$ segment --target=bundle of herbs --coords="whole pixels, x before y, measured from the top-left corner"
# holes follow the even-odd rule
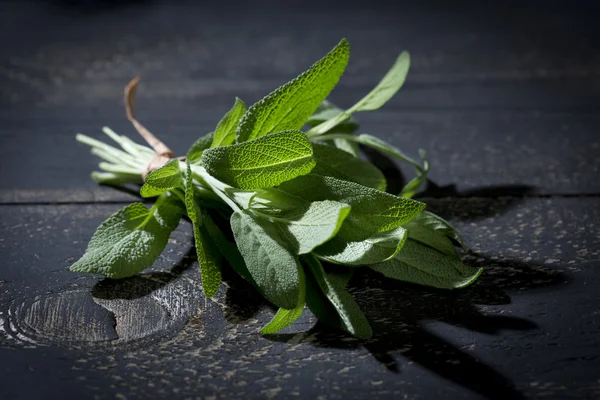
[[[359,338],[369,338],[372,333],[367,320],[346,288],[354,271],[364,266],[389,278],[445,289],[461,288],[473,282],[482,271],[462,264],[460,253],[464,246],[457,232],[442,218],[424,210],[426,204],[412,199],[426,179],[429,168],[424,152],[420,151],[421,161],[414,160],[395,147],[371,135],[357,133],[358,125],[353,117],[355,113],[376,110],[386,103],[403,85],[410,63],[409,54],[403,51],[378,86],[346,111],[325,100],[345,70],[349,57],[349,43],[344,39],[329,53],[308,70],[248,108],[239,98],[212,132],[198,139],[184,157],[175,158],[173,152],[135,119],[133,108],[137,78],[126,87],[126,111],[129,119],[152,148],[140,145],[104,127],[104,132],[119,145],[118,149],[84,135],[77,135],[77,140],[92,147],[92,153],[105,160],[91,176],[99,183],[115,185],[141,182],[140,196],[157,198],[150,210],[143,203],[134,203],[118,211],[101,224],[92,238],[84,255],[70,267],[72,271],[100,274],[115,279],[131,276],[152,265],[164,249],[171,233],[185,214],[192,221],[204,295],[213,297],[220,285],[222,268],[231,267],[280,310],[261,331],[265,334],[274,333],[292,324],[307,306],[319,320],[340,328]],[[386,192],[386,179],[380,170],[359,156],[359,143],[413,166],[417,175],[396,195]]]

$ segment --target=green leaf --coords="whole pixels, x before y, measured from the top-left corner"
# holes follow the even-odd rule
[[[260,333],[264,335],[273,334],[287,327],[297,320],[301,315],[304,309],[306,294],[306,282],[304,271],[300,265],[299,272],[299,285],[300,295],[298,301],[298,305],[292,309],[288,309],[280,308],[268,324],[264,326]]]
[[[347,152],[334,147],[320,144],[313,144],[313,155],[316,161],[316,165],[311,172],[312,174],[329,176],[343,180],[351,181],[372,188],[382,191],[386,191],[386,179],[382,172],[372,164],[361,159],[353,156]]]
[[[211,147],[211,143],[213,142],[214,134],[215,133],[211,132],[199,138],[190,148],[186,156],[186,160],[191,164],[197,164],[201,159],[203,151]]]
[[[236,97],[236,100],[232,108],[220,121],[215,130],[214,139],[210,147],[227,146],[233,143],[236,137],[236,132],[239,122],[246,111],[246,107],[243,101]]]
[[[281,238],[286,241],[294,254],[305,254],[310,252],[318,246],[326,242],[335,236],[341,227],[344,220],[350,212],[350,207],[346,204],[328,200],[311,202],[304,201],[296,202],[297,206],[291,209],[283,210],[272,206],[253,209],[255,213],[264,218],[277,229]],[[262,191],[253,198],[255,207],[260,200],[260,195]],[[285,200],[277,202],[282,204],[282,208],[286,207]]]
[[[255,287],[256,289],[260,291],[260,289],[254,280],[247,268],[244,260],[239,250],[234,243],[229,240],[214,221],[212,217],[208,214],[203,215],[203,225],[212,239],[215,245],[221,254],[227,261],[234,271],[236,272]]]
[[[419,152],[423,161],[423,168],[417,168],[415,167],[417,175],[416,177],[412,179],[409,183],[404,186],[399,195],[408,198],[412,198],[418,191],[421,185],[426,182],[430,167],[428,160],[426,158],[426,153],[420,148]]]
[[[428,211],[424,211],[418,215],[406,227],[409,229],[414,225],[418,225],[428,229],[428,230],[437,232],[442,234],[453,241],[464,250],[466,251],[466,247],[462,239],[454,227],[444,219],[433,213]],[[409,235],[410,237],[410,230]]]
[[[390,278],[438,288],[449,289],[461,288],[473,283],[482,272],[482,268],[475,269],[465,265],[457,258],[448,256],[415,240],[408,239],[399,253],[394,259],[379,264],[369,265],[372,269]]]
[[[344,38],[333,50],[309,69],[293,80],[277,89],[249,108],[243,117],[236,133],[238,144],[268,134],[285,130],[293,130],[300,129],[336,85],[344,71],[349,57],[349,44]]]
[[[354,112],[375,110],[379,108],[392,98],[395,94],[403,85],[410,65],[410,55],[406,52],[402,52],[397,59],[393,66],[375,88],[348,110],[336,114],[332,112],[329,119],[313,127],[306,133],[310,136],[322,134],[329,132],[335,127],[341,126],[349,120]]]
[[[284,131],[242,143],[223,147],[218,147],[205,150],[202,159],[202,163],[208,173],[226,184],[242,189],[255,189],[275,186],[285,181],[310,172],[315,164],[312,147],[305,134],[300,131]]]
[[[278,189],[311,202],[327,200],[342,202],[351,206],[351,210],[338,234],[339,237],[347,241],[360,241],[368,238],[377,233],[387,231],[398,227],[406,223],[416,216],[426,205],[417,201],[396,196],[352,182],[345,181],[330,177],[310,174],[310,175],[301,176],[281,184]]]
[[[366,318],[352,297],[346,289],[347,279],[336,274],[327,274],[318,259],[311,255],[303,256],[303,260],[308,269],[311,279],[307,279],[307,303],[310,309],[322,322],[338,325],[328,317],[332,314],[328,310],[332,306],[337,314],[341,327],[352,335],[362,339],[369,339],[372,335],[372,331]]]
[[[116,279],[131,276],[152,265],[165,247],[172,231],[176,228],[183,213],[179,201],[170,193],[165,193],[158,198],[153,207],[149,210],[141,203],[134,203],[125,207],[114,214],[101,224],[90,241],[84,255],[70,267],[70,271],[101,274],[107,277]]]
[[[213,297],[216,293],[221,282],[221,272],[220,267],[221,257],[217,249],[210,238],[210,236],[203,225],[203,212],[195,198],[192,174],[189,162],[188,161],[187,166],[185,193],[185,203],[188,216],[192,222],[197,256],[200,266],[203,291],[206,297]]]
[[[160,168],[149,173],[146,177],[144,185],[140,188],[140,195],[145,198],[157,196],[165,192],[181,185],[181,174],[179,166],[179,160],[173,159]]]
[[[404,51],[399,55],[394,64],[375,88],[348,110],[347,113],[350,114],[361,111],[370,111],[378,109],[391,99],[403,85],[405,81],[410,65],[410,56],[408,52]]]
[[[288,248],[285,242],[280,238],[277,230],[267,221],[255,217],[247,210],[234,212],[231,218],[231,227],[239,250],[252,277],[267,299],[281,308],[292,309],[297,306],[300,293],[299,284],[299,268],[298,261]]]
[[[344,112],[343,110],[327,100],[324,100],[313,114],[306,120],[306,124],[313,128],[329,120],[338,116]],[[338,133],[353,133],[358,129],[359,125],[357,121],[353,118],[349,118],[336,125],[335,131]]]
[[[432,248],[448,256],[460,259],[460,257],[455,246],[448,237],[444,234],[442,230],[436,230],[435,227],[438,221],[431,221],[432,218],[427,215],[423,216],[424,211],[404,226],[408,231],[408,237]],[[428,224],[429,221],[433,222]]]
[[[426,155],[424,151],[420,149],[420,154],[423,161],[423,167],[418,162],[406,155],[398,148],[376,137],[366,134],[362,134],[351,139],[363,144],[371,147],[381,152],[397,159],[411,164],[416,169],[417,176],[408,183],[402,190],[400,194],[402,197],[409,198],[413,197],[417,192],[420,186],[426,181],[429,170],[429,163],[425,157]]]
[[[375,234],[375,235],[361,241],[347,241],[339,237],[336,237],[316,249],[314,253],[325,260],[333,263],[354,266],[373,264],[388,260],[396,256],[401,249],[407,237],[407,232],[403,227],[399,227],[392,230]]]
[[[313,128],[327,121],[342,116],[341,114],[345,111],[326,100],[324,100],[315,112],[306,122],[306,124]],[[348,118],[335,125],[335,129],[328,131],[332,133],[349,134],[353,133],[358,129],[359,125],[353,118]],[[352,141],[340,138],[333,140],[335,147],[348,153],[349,153],[355,157],[359,157],[359,151],[358,144]]]

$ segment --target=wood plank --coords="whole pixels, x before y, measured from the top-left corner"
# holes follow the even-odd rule
[[[256,332],[274,312],[237,279],[222,287],[215,302],[205,301],[200,294],[197,263],[190,258],[191,228],[183,221],[163,257],[142,276],[114,282],[67,272],[68,265],[80,255],[97,224],[120,206],[116,205],[0,206],[0,256],[2,260],[0,353],[3,359],[0,385],[10,398],[52,398],[72,393],[72,398],[156,397],[182,398],[214,395],[220,397],[290,397],[365,398],[413,397],[434,398],[592,398],[600,395],[597,381],[599,334],[596,309],[599,303],[600,208],[598,199],[511,199],[431,199],[429,207],[451,220],[463,234],[472,251],[467,260],[486,269],[480,280],[468,289],[449,292],[431,290],[397,282],[384,281],[374,274],[361,274],[352,282],[352,291],[377,333],[371,341],[358,341],[314,325],[315,320],[308,312],[283,334],[264,339]],[[69,308],[64,304],[76,297],[83,310],[69,313],[69,319],[59,319]],[[48,312],[48,319],[39,318],[40,300]],[[89,319],[101,319],[98,329],[89,330]]]
[[[600,169],[600,136],[592,133],[600,130],[600,117],[589,115],[558,114],[553,115],[530,112],[421,112],[387,109],[356,116],[362,122],[361,131],[387,140],[415,157],[419,148],[425,149],[431,162],[431,179],[439,186],[456,185],[454,189],[428,193],[432,195],[480,195],[493,186],[499,195],[525,195],[538,194],[549,195],[600,194],[600,183],[596,178]],[[94,119],[90,114],[85,121],[58,112],[51,121],[30,119],[0,131],[6,154],[0,160],[0,202],[64,202],[97,200],[102,201],[131,201],[134,197],[129,194],[98,187],[90,178],[90,173],[97,168],[98,159],[90,155],[88,149],[74,140],[74,133],[82,132],[101,140],[110,140],[97,128],[102,124],[108,124],[119,133],[128,134],[137,141],[137,134],[124,119],[117,104],[111,117]],[[171,108],[167,115],[177,115],[172,122],[167,118],[148,118],[153,109],[146,106],[144,124],[163,139],[178,154],[184,154],[186,150],[200,135],[213,129],[221,109],[212,113],[206,107],[200,115],[185,117],[183,111],[176,112]],[[390,189],[396,193],[402,185],[402,177],[389,170]],[[394,167],[385,158],[375,155],[373,160],[385,169]],[[405,181],[413,172],[404,167]],[[16,169],[26,160],[28,168]]]

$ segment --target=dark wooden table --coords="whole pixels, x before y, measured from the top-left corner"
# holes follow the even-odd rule
[[[600,74],[600,11],[593,2],[509,2],[493,8],[474,2],[387,5],[381,1],[363,2],[212,2],[204,6],[176,2],[140,1],[126,4],[77,2],[3,3],[0,10],[0,305],[0,399],[292,398],[321,399],[386,398],[500,398],[600,398]],[[137,198],[133,194],[97,186],[88,176],[98,162],[73,137],[79,131],[101,139],[104,124],[123,134],[136,135],[124,116],[121,100],[123,85],[135,74],[144,77],[138,98],[138,117],[180,154],[200,135],[210,131],[238,95],[250,104],[297,74],[328,51],[343,36],[353,45],[350,66],[331,99],[345,107],[371,89],[403,48],[412,51],[413,62],[407,85],[382,111],[359,116],[363,131],[382,137],[413,155],[420,146],[428,151],[432,164],[431,183],[422,200],[457,226],[471,249],[466,261],[486,268],[479,282],[462,291],[446,292],[386,281],[369,274],[358,275],[351,289],[377,332],[371,341],[359,341],[322,328],[307,311],[300,321],[279,335],[264,339],[257,332],[274,311],[246,286],[233,278],[223,285],[215,301],[206,301],[201,294],[189,223],[183,220],[160,260],[142,276],[115,282],[68,272],[69,265],[81,255],[97,225],[114,211]]]

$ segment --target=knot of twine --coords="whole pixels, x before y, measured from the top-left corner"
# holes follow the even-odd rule
[[[124,98],[126,114],[128,119],[151,148],[155,151],[155,155],[142,171],[141,176],[144,180],[149,173],[163,166],[172,159],[175,158],[174,152],[139,122],[135,117],[134,109],[136,92],[140,79],[140,76],[136,76],[127,84],[124,90]]]

